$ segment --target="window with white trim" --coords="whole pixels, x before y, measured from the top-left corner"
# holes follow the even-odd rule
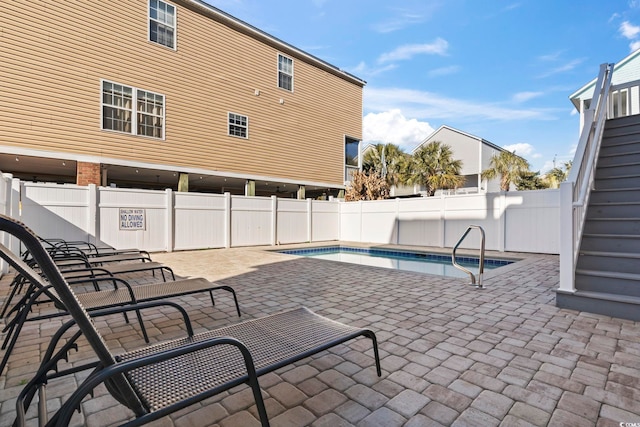
[[[164,46],[175,49],[176,31],[176,10],[174,6],[161,0],[149,0],[149,40]]]
[[[165,99],[163,95],[108,81],[102,81],[102,129],[162,139],[164,138],[165,109],[164,107]],[[135,117],[135,126],[133,121]]]
[[[248,117],[246,116],[228,112],[228,135],[248,139]]]
[[[293,61],[292,59],[278,53],[278,87],[289,91],[293,91]]]

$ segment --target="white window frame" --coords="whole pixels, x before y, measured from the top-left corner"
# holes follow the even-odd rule
[[[162,3],[173,8],[174,13],[173,14],[173,25],[170,25],[157,19],[151,17],[151,3],[153,0],[148,0],[147,11],[147,21],[148,41],[155,44],[171,50],[177,50],[177,7],[169,2],[163,0],[154,0],[159,3]],[[151,21],[155,21],[158,25],[165,26],[173,30],[173,47],[160,43],[160,42],[151,40]]]
[[[290,92],[294,92],[294,60],[290,57],[281,53],[278,53],[277,58],[277,87]],[[290,74],[280,69],[280,57],[288,59],[291,63],[291,72]],[[290,77],[291,79],[291,87],[290,89],[280,86],[280,77],[281,73]]]
[[[158,140],[165,140],[166,132],[166,96],[162,94],[105,79],[100,79],[100,126],[101,130],[114,133],[138,136]],[[131,112],[131,131],[129,132],[112,129],[108,129],[104,127],[104,107],[119,108],[112,104],[104,104],[104,84],[107,83],[122,86],[131,89],[132,93],[132,103],[131,108],[126,110]],[[138,112],[138,92],[140,91],[162,97],[162,114],[160,115],[143,112]],[[150,136],[138,133],[138,113],[148,116],[160,118],[162,125],[162,137]]]
[[[242,139],[249,139],[249,117],[245,115],[237,113],[232,112],[228,112],[227,117],[227,132],[228,136],[234,137]],[[231,124],[231,115],[244,118],[246,124],[243,126],[240,124],[235,123]],[[243,128],[245,132],[245,136],[238,135],[231,133],[231,125],[239,128]]]

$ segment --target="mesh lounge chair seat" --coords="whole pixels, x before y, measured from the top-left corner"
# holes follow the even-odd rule
[[[78,300],[86,310],[91,311],[112,307],[122,306],[130,304],[164,299],[205,292],[209,293],[213,305],[215,305],[213,290],[223,290],[231,293],[238,316],[241,316],[238,300],[234,289],[226,285],[215,285],[211,282],[203,278],[192,278],[167,282],[160,282],[131,286],[125,280],[105,277],[90,280],[93,281],[112,282],[120,287],[96,291],[91,291],[75,294]],[[64,305],[61,301],[55,289],[41,289],[40,292],[34,291],[20,302],[22,306],[16,309],[14,318],[8,322],[4,329],[6,334],[2,347],[6,350],[0,363],[0,374],[4,370],[24,324],[27,321],[43,320],[66,315],[66,311],[29,318],[32,306],[41,294],[45,294],[59,308],[64,310]],[[147,332],[141,316],[136,312],[141,331],[146,342],[148,342]],[[0,252],[5,253],[9,250],[0,245]]]
[[[169,273],[174,281],[175,279],[175,274],[171,268],[163,264],[156,262],[141,262],[137,263],[126,263],[96,267],[92,267],[88,269],[72,270],[64,271],[63,273],[65,278],[69,280],[90,276],[108,275],[113,276],[123,274],[135,273],[149,271],[153,272],[160,271],[164,280],[166,281],[165,271]]]
[[[257,375],[259,376],[348,340],[365,334],[364,329],[348,326],[318,315],[306,308],[300,308],[221,328],[190,337],[143,348],[117,357],[118,361],[124,362],[155,354],[159,352],[218,337],[232,337],[245,344],[251,354]],[[135,369],[126,374],[133,387],[137,390],[147,408],[152,411],[157,411],[167,406],[192,397],[200,391],[235,383],[242,383],[248,380],[246,367],[241,353],[232,346],[213,346],[199,352],[195,358],[190,355]]]
[[[38,373],[27,385],[16,401],[18,426],[24,424],[25,413],[37,389],[42,388],[49,381],[48,374],[66,354],[66,350],[82,333],[100,361],[93,365],[95,369],[60,408],[47,425],[68,425],[71,417],[82,401],[98,385],[103,383],[115,399],[133,411],[136,418],[126,425],[141,425],[191,405],[242,383],[250,383],[262,426],[270,426],[257,378],[258,376],[362,335],[371,339],[378,376],[382,376],[375,334],[371,330],[351,327],[317,315],[305,308],[301,308],[245,322],[135,351],[116,357],[111,353],[102,337],[78,299],[46,252],[41,248],[35,236],[22,225],[0,214],[0,231],[6,231],[21,239],[31,252],[49,282],[55,289],[80,331],[67,341],[60,353],[52,351],[61,335],[57,333],[49,347]],[[20,259],[2,251],[1,256],[31,281],[43,283],[42,278]],[[39,406],[41,423],[46,419],[46,402]],[[71,326],[71,321],[62,328]]]

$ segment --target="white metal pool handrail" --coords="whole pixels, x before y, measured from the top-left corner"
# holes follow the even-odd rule
[[[453,266],[470,275],[471,285],[475,285],[479,289],[485,289],[483,285],[484,258],[485,248],[485,234],[484,230],[481,226],[477,225],[470,225],[461,237],[454,247],[452,251],[452,262]],[[481,242],[480,249],[479,264],[478,279],[476,284],[476,279],[473,273],[469,270],[462,266],[456,262],[456,251],[459,246],[468,234],[474,228],[479,230],[481,234]]]
[[[599,73],[590,107],[585,112],[585,121],[570,173],[568,179],[560,185],[561,195],[560,207],[561,211],[560,268],[560,291],[574,293],[575,289],[574,279],[576,262],[578,255],[590,194],[595,178],[595,169],[605,124],[609,102],[609,96],[614,64],[601,64]]]

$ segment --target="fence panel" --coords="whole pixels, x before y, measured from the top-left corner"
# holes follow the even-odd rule
[[[539,253],[559,253],[560,249],[560,190],[539,190],[533,191],[507,193],[506,219],[505,246],[506,251],[516,251]]]
[[[231,246],[246,246],[267,245],[271,244],[272,222],[272,203],[271,198],[259,197],[235,196],[231,198]]]
[[[162,251],[167,250],[167,206],[166,193],[162,191],[131,189],[124,189],[99,187],[99,239],[106,244],[120,248],[137,248],[150,251]],[[122,229],[120,221],[120,209],[140,209],[144,211],[145,220],[144,229]]]
[[[371,243],[379,243],[383,244],[396,243],[397,239],[397,207],[398,205],[396,200],[383,200],[379,201],[372,201],[362,204],[362,215],[361,223],[362,237],[366,236],[366,240]]]
[[[174,250],[181,250],[225,247],[225,195],[178,192],[174,196]]]
[[[442,199],[433,197],[431,198],[422,198],[398,199],[398,238],[397,243],[403,245],[417,245],[438,247],[442,245],[441,238],[441,213]]]
[[[82,186],[24,182],[21,185],[21,221],[31,228],[35,233],[44,238],[63,238],[71,240],[89,241],[90,234],[89,213],[89,188]]]
[[[322,241],[334,241],[340,239],[340,203],[336,201],[317,201],[311,201],[312,221],[311,241],[315,242]]]
[[[342,202],[340,205],[340,240],[347,241],[359,242],[363,240],[362,229],[362,217],[361,208],[364,202]]]
[[[276,241],[280,244],[308,242],[308,202],[305,200],[289,199],[281,198],[277,200],[277,214],[276,231],[277,229]]]

